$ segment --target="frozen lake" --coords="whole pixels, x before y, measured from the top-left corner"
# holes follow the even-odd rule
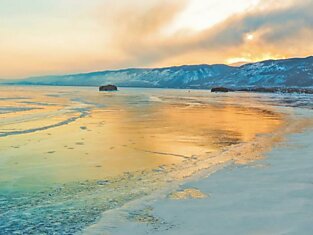
[[[204,90],[181,90],[121,88],[119,92],[99,93],[96,88],[86,87],[0,87],[0,230],[9,233],[15,232],[26,233],[58,233],[73,234],[96,222],[103,212],[117,208],[185,180],[206,169],[210,170],[231,162],[246,164],[260,158],[261,153],[268,150],[284,136],[286,127],[298,121],[299,117],[294,114],[294,107],[306,108],[312,100],[312,96],[236,93],[214,94]]]

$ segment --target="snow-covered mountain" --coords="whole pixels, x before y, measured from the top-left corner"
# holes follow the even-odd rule
[[[243,65],[239,67],[234,67],[220,64],[212,65],[187,65],[163,68],[145,69],[134,69],[112,70],[80,74],[56,76],[48,76],[36,77],[19,80],[7,81],[6,84],[43,85],[61,85],[84,86],[97,86],[111,83],[118,86],[133,87],[149,87],[172,88],[210,88],[215,86],[238,87],[313,87],[313,56],[305,58],[296,58],[281,60],[270,60]]]

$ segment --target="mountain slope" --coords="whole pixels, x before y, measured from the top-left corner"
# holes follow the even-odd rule
[[[43,85],[62,85],[85,86],[97,86],[110,83],[120,86],[133,87],[149,87],[172,88],[210,88],[214,86],[243,87],[313,87],[313,56],[305,58],[295,58],[283,60],[270,60],[243,65],[239,67],[234,67],[220,64],[214,65],[190,65],[150,69],[135,69],[112,70],[80,74],[56,76],[48,76],[36,77],[12,81],[7,81],[6,84]]]

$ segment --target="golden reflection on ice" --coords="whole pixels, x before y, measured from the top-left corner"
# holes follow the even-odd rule
[[[99,179],[127,172],[150,169],[164,165],[176,164],[190,158],[211,153],[229,145],[251,141],[256,135],[270,133],[279,128],[282,123],[282,117],[274,112],[265,110],[259,107],[245,107],[229,99],[226,105],[207,103],[188,103],[183,100],[163,97],[164,102],[149,102],[142,100],[145,96],[139,92],[138,94],[123,92],[112,94],[100,94],[92,90],[75,88],[73,92],[70,88],[50,88],[44,89],[36,88],[22,88],[16,91],[1,91],[1,98],[8,97],[13,98],[0,100],[0,107],[25,107],[34,109],[16,112],[1,113],[0,132],[0,185],[7,187],[13,186],[28,187],[84,180]],[[88,115],[78,118],[82,112],[88,111]],[[27,133],[19,133],[25,130],[34,130]],[[85,98],[84,102],[80,102],[80,98]],[[22,99],[13,99],[18,97]],[[41,127],[50,127],[45,129]]]

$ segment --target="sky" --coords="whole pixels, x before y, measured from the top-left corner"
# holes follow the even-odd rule
[[[187,64],[213,64],[220,63],[231,64],[292,57],[302,57],[313,55],[313,0],[128,0],[0,0],[0,78],[7,79],[50,74],[64,74],[134,67],[160,67]]]

